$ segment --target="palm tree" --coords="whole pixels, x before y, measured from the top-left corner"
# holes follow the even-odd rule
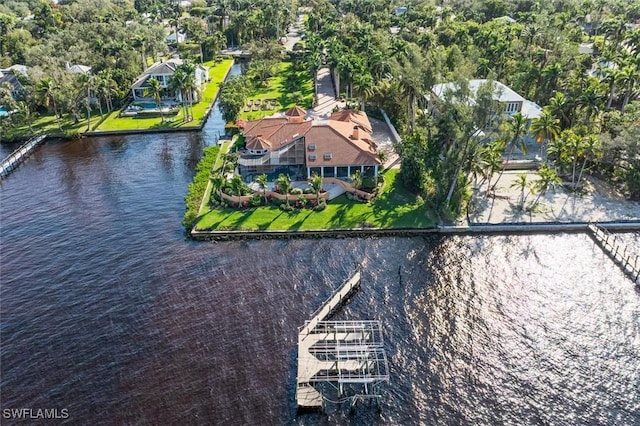
[[[546,107],[551,115],[552,115],[560,121],[561,128],[565,128],[570,127],[571,123],[571,118],[568,113],[572,108],[571,104],[567,99],[564,93],[560,92],[555,92],[553,96],[549,99],[549,103]]]
[[[532,188],[530,184],[527,179],[527,175],[523,173],[520,173],[515,181],[511,185],[512,189],[514,187],[518,188],[521,192],[518,203],[518,207],[521,211],[523,209],[526,201],[527,196],[525,196],[525,189],[529,189],[531,191]]]
[[[57,84],[53,80],[49,78],[44,78],[38,82],[35,89],[37,97],[45,108],[52,108],[52,109],[57,121],[59,129],[62,130],[57,109],[56,102],[56,92],[58,88]]]
[[[594,160],[602,157],[602,147],[600,141],[598,137],[594,135],[586,135],[582,140],[582,148],[581,152],[583,156],[583,162],[577,179],[575,182],[574,189],[577,189],[579,183],[582,178],[585,167],[588,160]]]
[[[164,117],[162,109],[160,106],[161,104],[161,96],[163,88],[160,82],[155,78],[150,78],[147,83],[147,88],[145,91],[145,96],[149,96],[153,98],[156,104],[156,107],[160,110],[161,118],[161,122],[164,123]]]
[[[618,77],[620,82],[624,88],[624,94],[622,106],[622,110],[625,110],[634,91],[634,87],[640,80],[640,64],[636,66],[629,65],[625,66],[621,69]]]
[[[322,188],[323,179],[322,176],[314,173],[309,180],[309,184],[312,189],[316,195],[316,203],[319,203],[319,194]]]
[[[275,181],[276,185],[281,192],[285,194],[286,203],[287,207],[290,207],[289,203],[289,199],[288,196],[291,189],[291,180],[289,176],[290,175],[283,174],[281,173]]]
[[[505,144],[501,141],[497,140],[489,143],[481,149],[481,159],[483,167],[483,173],[487,180],[487,190],[485,194],[485,199],[492,187],[491,185],[491,181],[494,174],[503,168],[503,164],[502,153],[503,155]],[[494,186],[496,186],[498,181],[495,181]],[[498,180],[499,180],[501,175],[499,175]]]
[[[533,206],[537,205],[541,196],[545,194],[549,189],[553,189],[562,182],[561,178],[560,178],[555,170],[547,165],[548,164],[544,164],[538,169],[537,173],[540,179],[534,183],[534,189],[538,194],[532,205]]]
[[[131,47],[132,47],[140,53],[142,67],[142,71],[145,71],[147,69],[146,54],[146,40],[144,36],[137,33],[133,38],[131,43]]]
[[[240,206],[240,198],[243,194],[244,192],[245,184],[241,176],[237,175],[234,175],[230,182],[231,189],[234,195],[238,196],[238,206]]]
[[[33,118],[36,113],[32,113],[27,103],[23,101],[19,101],[16,106],[16,111],[12,114],[15,116],[22,122],[27,124],[30,132],[32,134],[34,133],[33,126],[32,128],[33,122]]]
[[[225,179],[223,175],[220,173],[216,173],[211,176],[212,190],[213,192],[217,194],[220,200],[221,202],[222,200],[222,194],[221,196],[222,189],[225,183]]]
[[[524,155],[526,152],[526,146],[523,137],[526,133],[526,120],[521,112],[516,112],[506,124],[508,139],[507,146],[509,149],[509,157],[507,158],[507,162],[511,159],[516,147],[520,149]]]
[[[185,90],[186,82],[188,77],[185,71],[180,67],[178,67],[170,78],[168,82],[168,88],[180,95],[182,105],[183,113],[183,121],[186,121],[188,117],[188,105],[186,99]]]
[[[87,114],[87,127],[86,131],[90,131],[91,121],[91,101],[92,93],[96,88],[97,84],[96,77],[90,74],[81,74],[79,80],[81,84],[83,92],[86,89],[86,97],[83,97]]]
[[[551,114],[549,110],[545,108],[540,116],[532,120],[530,131],[535,138],[536,142],[540,144],[541,148],[540,154],[542,159],[544,156],[546,142],[554,140],[557,138],[560,131],[559,125],[560,121]]]
[[[267,180],[267,176],[266,174],[262,174],[258,176],[257,175],[256,182],[260,188],[263,192],[263,194],[265,205],[267,204],[267,197],[266,192],[268,187]]]

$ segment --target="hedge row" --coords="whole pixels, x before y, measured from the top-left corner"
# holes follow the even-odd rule
[[[196,222],[199,208],[207,186],[211,173],[212,168],[218,155],[220,147],[216,146],[205,147],[203,157],[197,165],[195,175],[192,182],[189,185],[185,199],[186,209],[183,220],[183,224],[188,232]]]

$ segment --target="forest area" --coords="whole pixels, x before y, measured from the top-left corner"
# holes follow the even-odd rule
[[[336,69],[340,79],[335,83],[343,96],[384,108],[403,136],[403,142],[397,147],[402,163],[401,171],[404,183],[423,196],[442,217],[451,219],[464,213],[473,186],[490,179],[494,188],[504,169],[502,158],[519,151],[526,138],[538,142],[542,164],[534,191],[543,192],[562,181],[572,191],[580,191],[582,178],[588,173],[606,180],[631,199],[640,200],[640,105],[638,98],[640,71],[640,3],[624,1],[512,1],[508,0],[458,1],[420,1],[394,2],[369,0],[319,1],[314,2],[308,18],[308,64],[313,73],[324,63]],[[540,116],[528,121],[522,114],[504,114],[492,95],[491,82],[500,82],[542,107]],[[454,83],[454,89],[439,101],[436,109],[425,95],[438,83]],[[486,86],[471,92],[468,82],[474,79],[486,79]]]
[[[520,152],[526,140],[535,140],[542,164],[534,191],[542,192],[563,181],[569,190],[580,191],[585,174],[594,175],[610,183],[629,199],[640,200],[640,3],[620,0],[406,0],[309,0],[305,1],[195,0],[188,6],[169,0],[61,0],[56,4],[43,0],[8,0],[0,4],[0,69],[18,64],[28,66],[28,76],[18,75],[24,89],[16,96],[6,86],[0,87],[0,103],[13,113],[0,119],[1,133],[48,115],[78,121],[89,109],[110,110],[122,105],[136,76],[153,61],[176,53],[197,63],[218,57],[225,47],[253,48],[260,55],[253,65],[253,77],[264,82],[283,55],[277,43],[298,14],[305,14],[305,39],[288,59],[312,77],[325,65],[336,71],[334,84],[340,96],[365,107],[374,116],[380,107],[388,113],[403,138],[396,148],[401,158],[401,173],[404,184],[423,197],[442,218],[451,219],[465,213],[472,188],[482,182],[496,184],[512,154]],[[491,89],[499,82],[541,107],[540,115],[530,120],[519,112],[506,114]],[[440,83],[453,83],[453,88],[435,102],[431,89]],[[81,64],[91,67],[91,74],[70,74],[65,64]],[[481,78],[487,82],[472,91],[468,82]]]

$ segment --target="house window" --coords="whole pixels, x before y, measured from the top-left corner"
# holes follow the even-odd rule
[[[331,160],[332,156],[332,154],[330,153],[325,153],[324,156],[324,160]]]
[[[518,107],[519,105],[518,103],[510,102],[512,103],[508,103],[505,109],[505,112],[509,114],[512,114],[518,111]]]
[[[310,155],[309,153],[309,160],[312,161],[316,160],[316,155],[315,153],[311,153]]]
[[[308,150],[313,151],[316,149],[316,144],[314,143],[312,143],[308,145]]]

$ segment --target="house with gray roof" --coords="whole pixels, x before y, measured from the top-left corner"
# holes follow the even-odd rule
[[[175,58],[164,61],[162,60],[155,63],[145,70],[136,80],[131,87],[133,97],[134,101],[148,101],[152,99],[146,93],[148,89],[148,81],[154,78],[159,81],[163,89],[161,97],[163,101],[169,101],[182,102],[183,100],[180,93],[170,89],[170,79],[183,62],[181,59]],[[194,77],[196,85],[199,87],[203,86],[208,80],[208,69],[200,64],[195,67],[195,73]],[[197,92],[194,92],[193,99],[198,101]]]
[[[538,117],[542,114],[542,108],[535,103],[526,99],[501,82],[493,81],[493,99],[504,106],[504,113],[510,115],[520,112],[528,121]],[[433,85],[430,94],[425,95],[426,100],[429,102],[434,100],[434,98],[443,100],[448,92],[455,93],[458,83],[452,82]],[[492,81],[485,79],[469,80],[469,89],[470,93],[469,102],[473,104],[475,96],[479,88]]]

